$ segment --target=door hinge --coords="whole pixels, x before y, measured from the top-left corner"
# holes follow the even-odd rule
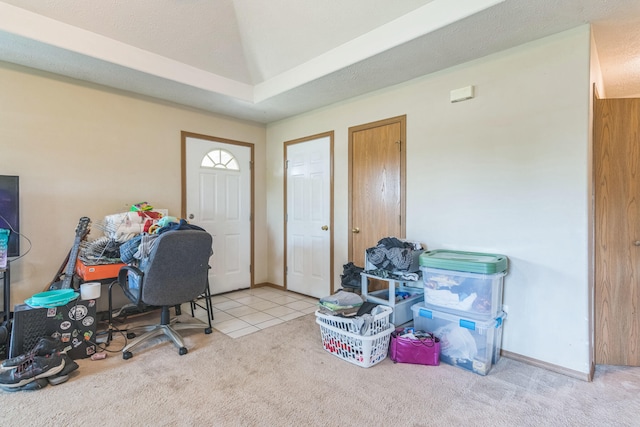
[[[395,144],[398,144],[399,151],[401,152],[402,150],[402,142],[403,141],[399,140],[395,142],[397,143]]]
[[[399,215],[399,225],[402,225],[402,217],[403,216]]]
[[[287,160],[285,162],[285,169],[288,169],[289,165],[289,162],[291,161]]]

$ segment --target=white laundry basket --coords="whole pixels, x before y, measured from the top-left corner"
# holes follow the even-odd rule
[[[380,362],[387,357],[390,337],[395,328],[392,324],[388,325],[387,329],[370,336],[365,336],[349,332],[343,330],[325,323],[319,317],[315,320],[320,326],[322,342],[324,349],[330,353],[342,359],[359,366],[367,368]]]
[[[315,312],[317,323],[333,327],[343,331],[359,335],[370,336],[377,334],[388,329],[390,323],[389,321],[390,317],[393,312],[392,308],[388,306],[379,305],[377,309],[382,311],[374,315],[372,320],[367,329],[364,333],[360,334],[361,324],[358,318],[348,318],[324,314],[318,311]]]

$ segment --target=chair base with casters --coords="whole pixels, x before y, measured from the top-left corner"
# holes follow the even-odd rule
[[[188,350],[185,345],[184,341],[177,331],[180,330],[204,328],[204,334],[212,334],[212,321],[214,317],[209,286],[207,285],[205,291],[201,297],[206,302],[204,306],[195,301],[190,301],[191,314],[194,318],[196,306],[202,308],[207,312],[207,324],[199,322],[179,322],[177,318],[171,318],[170,307],[168,306],[161,307],[161,320],[160,324],[133,327],[132,330],[143,334],[138,336],[133,331],[127,331],[126,338],[133,340],[128,342],[122,350],[123,359],[127,360],[133,357],[131,350],[143,343],[157,336],[166,335],[176,346],[180,355],[188,354]],[[109,307],[108,332],[107,345],[112,341],[113,333],[116,329],[113,325],[112,286],[119,284],[116,280],[108,287]],[[175,306],[176,315],[180,315],[180,305]],[[144,313],[143,309],[138,313]]]
[[[204,334],[212,334],[212,329],[210,323],[208,327],[203,323],[184,323],[178,322],[176,318],[171,319],[170,314],[169,307],[167,306],[161,308],[161,324],[146,326],[134,329],[144,331],[144,333],[128,343],[122,350],[123,359],[129,359],[134,355],[130,352],[137,346],[159,335],[166,335],[176,346],[180,355],[186,355],[188,351],[183,339],[177,331],[179,330],[199,328],[205,327]]]

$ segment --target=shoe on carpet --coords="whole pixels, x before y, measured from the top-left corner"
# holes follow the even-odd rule
[[[8,370],[0,373],[0,387],[5,388],[16,388],[24,386],[38,379],[51,377],[59,373],[64,369],[65,363],[65,359],[61,353],[54,353],[46,356],[34,356],[25,360],[14,369]]]
[[[62,349],[62,345],[59,340],[51,337],[42,337],[30,351],[24,354],[5,360],[0,365],[0,370],[14,369],[26,360],[31,358],[34,356],[46,356]]]
[[[47,377],[49,384],[53,385],[57,385],[66,382],[69,378],[69,374],[74,371],[78,369],[79,365],[72,359],[66,354],[61,354],[65,361],[64,367],[59,373],[49,377]]]
[[[40,378],[19,387],[7,387],[3,385],[0,385],[0,389],[8,392],[23,391],[27,391],[38,390],[46,387],[49,383],[47,378]]]

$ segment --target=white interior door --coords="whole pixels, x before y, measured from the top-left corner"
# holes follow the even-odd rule
[[[250,147],[190,137],[186,137],[186,211],[189,222],[205,229],[213,236],[213,253],[209,278],[211,293],[216,294],[246,288],[251,286],[251,152]]]
[[[331,294],[331,266],[330,262],[331,234],[330,136],[287,145],[286,154],[287,169],[286,174],[287,220],[286,224],[287,246],[287,255],[286,280],[288,290],[320,298]]]

